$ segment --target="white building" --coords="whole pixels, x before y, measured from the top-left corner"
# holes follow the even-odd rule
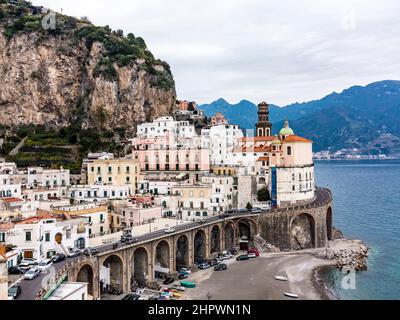
[[[104,203],[108,200],[121,199],[125,199],[132,194],[131,185],[127,185],[81,185],[71,186],[69,189],[69,197],[79,203],[87,202],[91,202]]]
[[[17,174],[18,172],[16,163],[12,162],[5,162],[3,158],[3,161],[0,161],[0,174]]]
[[[0,174],[0,197],[21,197],[21,184],[14,181],[14,178],[12,174]]]
[[[57,253],[67,253],[69,248],[85,248],[88,243],[88,219],[83,217],[70,217],[67,219],[64,217],[53,215],[48,212],[43,212],[38,215],[15,223],[13,227],[8,230],[5,236],[5,243],[16,246],[21,251],[23,258],[30,258],[41,259],[50,257]]]
[[[62,190],[59,188],[48,188],[39,187],[35,188],[28,188],[23,190],[22,193],[22,197],[24,200],[31,201],[48,201],[48,200],[60,198],[62,195]]]
[[[61,215],[66,215],[70,217],[82,217],[87,218],[88,224],[88,234],[93,237],[98,236],[109,233],[110,229],[110,224],[108,211],[108,207],[103,205],[99,205],[94,203],[87,203],[83,204],[77,204],[59,207],[52,210],[54,214]]]
[[[29,167],[28,170],[27,188],[32,187],[38,186],[45,187],[62,187],[65,193],[66,187],[70,186],[70,170],[61,168],[59,169],[45,169],[41,167]]]
[[[196,136],[195,127],[188,122],[190,121],[175,121],[173,117],[169,116],[156,119],[151,123],[145,123],[137,126],[137,137],[148,138],[165,137],[166,135],[170,136],[172,140],[170,142],[172,143],[180,138],[186,139],[190,139]]]
[[[206,143],[211,152],[210,153],[210,163],[213,165],[234,165],[233,150],[240,144],[240,140],[243,136],[243,132],[238,125],[217,125],[210,128],[202,129],[202,133],[203,143]]]
[[[226,175],[227,176],[208,174],[210,175],[203,176],[201,181],[205,184],[210,184],[212,187],[210,203],[210,207],[213,214],[218,214],[229,209],[232,209],[234,204],[234,194],[236,193],[236,189],[234,185],[235,177]]]

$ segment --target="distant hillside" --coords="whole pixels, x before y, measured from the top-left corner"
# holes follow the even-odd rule
[[[280,108],[275,106],[271,106],[271,120],[274,124],[274,132],[280,129],[285,118],[290,119],[290,124],[297,134],[306,136],[314,140],[314,151],[326,150],[337,151],[336,150],[357,148],[366,154],[400,154],[400,81],[382,81],[370,84],[364,87],[360,86],[355,86],[338,93],[333,93],[319,100],[298,104],[293,104]],[[220,98],[219,104],[213,103],[206,106],[205,111],[208,116],[218,111],[223,112],[232,123],[237,123],[244,128],[253,128],[257,119],[256,106],[246,100],[246,104],[230,105],[224,100]],[[241,121],[241,115],[246,113],[245,119]]]

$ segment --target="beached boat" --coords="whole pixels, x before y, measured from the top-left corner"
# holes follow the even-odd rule
[[[298,295],[297,294],[289,293],[284,293],[285,296],[292,298],[298,298]]]
[[[288,278],[287,277],[279,276],[275,276],[275,279],[281,281],[288,281]]]
[[[181,285],[182,286],[186,288],[195,288],[196,286],[196,284],[194,282],[184,281],[180,283]]]

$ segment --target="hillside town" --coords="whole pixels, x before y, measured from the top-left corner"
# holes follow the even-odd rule
[[[82,164],[81,175],[71,175],[69,170],[38,167],[18,168],[16,164],[4,161],[0,162],[0,237],[2,270],[10,272],[8,285],[12,284],[16,274],[22,274],[32,267],[32,260],[39,264],[39,270],[45,270],[47,265],[69,256],[73,257],[85,251],[126,238],[130,239],[156,231],[174,233],[176,227],[191,222],[201,223],[214,216],[222,216],[231,212],[261,213],[262,211],[304,204],[314,200],[315,194],[312,149],[312,141],[295,135],[287,120],[277,136],[272,136],[272,125],[269,121],[268,104],[264,102],[258,105],[258,122],[255,126],[255,135],[244,133],[238,125],[230,124],[220,113],[207,120],[194,103],[179,101],[173,116],[160,117],[151,122],[138,125],[136,136],[131,139],[132,152],[123,158],[115,158],[112,153],[102,152],[89,154]],[[0,284],[8,282],[0,278]]]

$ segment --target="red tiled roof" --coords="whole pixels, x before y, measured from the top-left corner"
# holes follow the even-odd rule
[[[272,136],[264,136],[262,137],[243,137],[239,140],[242,142],[261,141],[272,141],[276,139],[276,137]]]
[[[49,214],[43,214],[28,218],[16,223],[17,224],[33,224],[37,223],[42,220],[47,219],[52,219],[53,217],[52,215],[48,213]]]
[[[6,198],[0,198],[0,200],[7,203],[18,202],[23,202],[23,200],[19,198],[12,197],[8,197]]]
[[[312,143],[312,141],[308,139],[298,136],[294,135],[289,135],[291,136],[287,136],[284,140],[282,140],[283,143],[288,142],[299,142],[308,143]]]
[[[269,161],[269,157],[263,156],[265,157],[261,157],[256,160],[258,161]]]

